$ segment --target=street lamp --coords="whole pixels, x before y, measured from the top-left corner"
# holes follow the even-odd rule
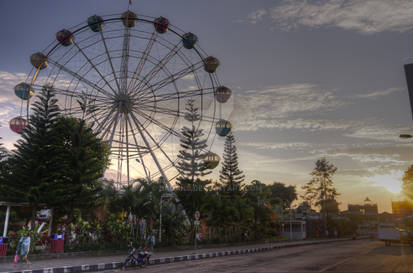
[[[173,194],[169,193],[164,193],[166,194],[162,194],[160,200],[160,213],[159,230],[159,243],[161,243],[161,238],[162,230],[161,232],[162,222],[162,199],[165,198],[173,198],[174,196]]]
[[[290,242],[292,239],[292,212],[291,207],[289,211],[290,225],[289,229],[290,231]]]

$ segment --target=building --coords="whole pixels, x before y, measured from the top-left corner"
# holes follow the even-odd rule
[[[373,221],[377,221],[378,215],[379,215],[378,210],[378,205],[374,203],[372,203],[370,199],[368,197],[364,200],[364,204],[348,204],[348,210],[341,213],[343,215],[362,216],[364,220]]]
[[[281,226],[281,234],[282,238],[292,240],[303,240],[307,238],[306,229],[306,221],[298,220],[294,220],[290,219],[292,220],[288,220],[280,222]]]
[[[290,210],[290,214],[286,214],[283,218],[285,220],[280,222],[281,226],[281,236],[286,239],[301,240],[308,238],[316,238],[320,236],[321,223],[321,219],[320,214],[311,208],[308,204],[304,202],[296,208]]]
[[[376,232],[379,219],[378,206],[377,204],[371,202],[371,201],[368,197],[364,200],[364,204],[348,204],[348,210],[342,212],[341,215],[346,217],[356,222],[358,227],[357,231],[360,235],[364,235],[371,234]]]

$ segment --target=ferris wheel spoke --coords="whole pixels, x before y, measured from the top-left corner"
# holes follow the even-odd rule
[[[97,68],[96,66],[86,54],[80,46],[74,41],[73,40],[73,44],[77,47],[79,51],[85,58],[92,67],[98,74],[108,87],[112,90],[115,95],[116,93],[116,92],[106,79],[102,74]]]
[[[158,160],[153,151],[150,147],[150,145],[142,130],[145,129],[139,121],[135,116],[133,112],[130,112],[131,117],[138,131],[142,138],[150,153],[152,157],[152,158],[161,174],[164,179],[166,184],[167,184],[168,188],[169,191],[172,192],[172,186],[171,186],[167,177]]]
[[[170,84],[172,84],[178,80],[184,78],[184,77],[193,73],[202,67],[203,63],[202,61],[199,62],[193,65],[187,67],[177,72],[178,73],[171,74],[167,77],[164,78],[159,81],[146,86],[143,88],[139,89],[139,91],[135,93],[135,96],[140,94],[148,90],[153,90],[151,91],[155,92]]]
[[[94,109],[93,110],[93,112],[97,112],[106,110],[105,106],[107,105],[107,102],[103,101],[97,101],[94,99],[89,102],[85,102],[85,103],[77,99],[80,99],[72,96],[71,98],[76,98],[79,105],[80,106],[72,107],[70,108],[73,109],[77,109],[82,110],[83,108],[85,111],[91,111],[90,108]],[[80,105],[83,104],[84,104],[84,106]],[[100,107],[99,108],[99,109],[96,108]],[[87,110],[85,110],[85,109],[89,109]]]
[[[88,110],[86,110],[81,107],[70,107],[72,108],[67,108],[60,110],[63,112],[67,114],[75,115],[76,114],[80,114],[88,112]],[[88,114],[89,115],[90,111]]]
[[[147,147],[143,146],[137,144],[129,143],[129,146],[133,148],[139,149],[143,149],[146,150],[146,148]],[[114,143],[119,144],[126,145],[126,142],[125,142],[118,140],[114,139],[113,142]]]
[[[119,125],[119,138],[120,140],[118,148],[118,159],[117,157],[118,163],[118,181],[120,182],[122,181],[123,163],[123,134],[122,113],[120,113],[120,117],[118,117],[118,120],[120,120]],[[112,147],[112,140],[110,143],[110,147]],[[113,133],[116,129],[116,125],[115,125]],[[113,137],[112,135],[112,139],[113,141]]]
[[[146,74],[143,78],[143,80],[138,83],[132,90],[135,91],[139,90],[142,86],[142,82],[149,82],[165,67],[168,63],[182,48],[183,47],[181,42],[180,42],[171,49],[151,70],[151,71]]]
[[[144,111],[146,111],[154,113],[160,113],[169,115],[174,116],[185,117],[185,113],[177,110],[163,107],[157,105],[155,108],[152,106],[151,105],[139,104],[139,110]],[[202,114],[201,119],[208,121],[208,119],[211,121],[215,120],[215,118],[209,116],[203,115]],[[207,119],[203,119],[204,116]]]
[[[117,78],[116,73],[113,65],[112,58],[110,55],[107,45],[106,40],[104,36],[103,31],[98,32],[100,33],[101,39],[103,43],[105,50],[107,56],[111,67],[112,71],[118,90],[120,90],[120,87],[118,77]]]
[[[153,109],[148,107],[146,108],[141,107],[141,111],[151,112],[155,113],[162,114],[170,116],[175,117],[185,118],[185,113],[183,112],[179,112],[179,114],[176,110],[164,109],[166,108],[160,109],[157,106],[157,110],[153,110]],[[212,122],[216,121],[216,118],[209,116],[203,115],[201,116],[200,117],[200,121],[208,122],[212,123]]]
[[[128,86],[128,90],[132,89],[131,88],[131,87],[135,87],[136,81],[138,80],[144,66],[150,53],[155,42],[156,32],[153,32],[149,41],[148,42],[144,52],[143,51],[142,57],[139,62],[135,71],[134,72],[130,82]]]
[[[116,109],[116,107],[114,107],[105,119],[105,121],[101,123],[97,132],[101,132],[102,129],[104,129],[104,131],[101,137],[102,141],[103,140],[105,139],[107,134],[109,133],[110,129],[114,123],[117,118],[119,111],[119,107],[114,118],[113,114]],[[109,121],[108,125],[106,127],[106,122]]]
[[[214,94],[214,90],[213,86],[208,88],[199,89],[195,89],[184,91],[180,93],[175,92],[159,94],[160,95],[155,95],[155,99],[151,98],[150,94],[149,94],[141,99],[140,102],[142,104],[152,104],[152,101],[159,102],[169,101],[172,100],[176,100],[198,96],[209,94]]]
[[[113,139],[116,131],[116,129],[119,119],[120,107],[118,107],[118,110],[115,117],[114,118],[114,123],[113,130],[110,137],[109,142],[109,147],[113,147],[112,146]]]
[[[99,127],[104,125],[106,121],[107,115],[108,110],[106,109],[102,109],[95,111],[91,111],[87,112],[87,116],[95,121]],[[99,130],[98,132],[100,132]]]
[[[137,114],[138,114],[147,120],[156,125],[160,128],[175,136],[180,137],[182,137],[182,135],[178,132],[169,127],[161,122],[153,118],[149,115],[137,109],[134,109]]]
[[[120,84],[121,88],[118,93],[124,93],[126,94],[127,83],[128,79],[128,72],[129,56],[130,36],[129,30],[128,26],[125,26],[124,36],[123,37],[122,54],[121,59]]]
[[[56,94],[61,95],[78,98],[83,98],[85,94],[86,93],[78,92],[74,91],[76,90],[63,89],[53,86],[52,88],[55,92],[56,90]],[[93,95],[93,98],[99,101],[108,100],[106,99],[108,98],[97,95]],[[32,87],[35,90],[41,90],[46,87],[43,85],[37,85],[33,84]],[[90,94],[86,96],[88,96],[92,97]]]
[[[128,186],[129,184],[130,177],[129,160],[129,142],[128,135],[129,137],[128,130],[128,123],[125,116],[125,126],[126,134],[125,132],[126,144],[126,152],[127,174]]]
[[[174,167],[173,165],[169,164],[168,166],[164,167],[165,172],[166,171],[172,168],[173,167]],[[171,180],[172,181],[178,176],[180,175],[179,171],[178,174],[174,176]],[[155,176],[159,174],[159,171],[157,171],[157,172],[152,175]],[[174,161],[177,162],[177,160]]]
[[[105,95],[108,97],[113,97],[113,95],[109,93],[105,90],[93,83],[77,73],[64,66],[59,63],[54,61],[49,58],[48,61],[52,64],[59,68],[60,70],[64,71],[70,75],[76,78],[80,81],[86,84],[100,92],[100,93]]]
[[[176,110],[171,109],[163,108],[157,106],[155,110],[152,106],[139,106],[139,110],[144,111],[150,112],[153,113],[160,113],[172,116],[178,116],[176,117],[183,116],[183,113],[180,112]]]
[[[149,137],[156,146],[162,153],[173,166],[180,172],[181,171],[177,168],[176,168],[175,164],[170,158],[167,153],[163,150],[162,146],[158,143],[148,131],[145,127],[142,126],[142,129]],[[181,135],[177,135],[178,137],[182,137]]]
[[[102,122],[100,123],[99,124],[96,130],[99,134],[100,133],[106,123],[110,118],[113,114],[116,109],[115,107],[112,107],[109,112],[104,118]],[[103,139],[103,135],[101,138]]]
[[[138,140],[137,142],[135,131],[131,122],[129,118],[129,115],[127,115],[126,118],[126,122],[129,123],[134,141],[135,142],[138,153],[139,158],[142,165],[144,169],[145,175],[149,183],[150,183],[151,179],[144,161],[143,158],[142,154],[140,151],[141,148],[146,149],[148,148],[138,145]]]

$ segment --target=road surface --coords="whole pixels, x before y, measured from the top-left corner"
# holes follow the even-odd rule
[[[365,240],[357,240],[326,244],[286,248],[265,252],[208,259],[150,266],[143,269],[131,269],[126,271],[127,273],[140,272],[166,272],[170,273],[179,272],[247,272],[320,272],[326,271],[337,272],[413,272],[413,248],[407,245],[402,245],[396,244],[389,247],[384,246],[384,242]]]

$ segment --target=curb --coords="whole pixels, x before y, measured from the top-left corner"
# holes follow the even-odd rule
[[[172,263],[176,262],[198,260],[218,257],[229,256],[262,252],[283,248],[309,245],[313,245],[352,240],[351,238],[346,238],[344,239],[338,239],[318,241],[307,241],[288,243],[276,243],[276,244],[264,247],[249,248],[243,249],[219,251],[199,254],[193,254],[187,255],[151,259],[149,265],[156,265]],[[113,262],[109,263],[104,263],[75,266],[68,266],[48,268],[29,270],[2,272],[1,273],[72,273],[91,272],[109,270],[118,269],[122,266],[122,262]]]
[[[99,251],[88,251],[70,252],[52,253],[34,254],[30,254],[30,260],[32,261],[36,261],[50,259],[76,258],[77,257],[98,257],[112,255],[127,255],[128,251],[128,249],[123,249],[125,250],[117,250],[107,251],[103,250]],[[5,263],[9,263],[12,259],[14,255],[13,253],[13,255],[5,256],[0,256],[0,266]]]

